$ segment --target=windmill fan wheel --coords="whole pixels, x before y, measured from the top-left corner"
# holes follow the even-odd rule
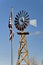
[[[28,25],[29,21],[29,17],[28,12],[27,12],[23,10],[19,12],[18,13],[15,18],[15,22],[14,20],[15,24],[15,26],[18,30],[23,31]]]

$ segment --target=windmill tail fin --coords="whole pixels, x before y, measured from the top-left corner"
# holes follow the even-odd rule
[[[29,23],[31,23],[29,24],[35,27],[37,27],[37,20],[35,19],[31,20],[30,21]]]

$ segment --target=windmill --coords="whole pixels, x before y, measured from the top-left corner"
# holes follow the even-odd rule
[[[18,52],[18,59],[16,65],[20,65],[24,63],[23,62],[25,63],[23,64],[30,65],[30,60],[28,58],[28,54],[29,56],[28,51],[28,46],[26,38],[26,35],[29,35],[31,33],[24,31],[24,28],[25,30],[28,25],[29,24],[30,24],[36,27],[37,25],[37,20],[36,19],[30,20],[28,13],[29,12],[27,12],[23,10],[19,12],[18,13],[15,18],[15,22],[14,20],[15,24],[15,27],[21,32],[17,32],[18,35],[20,35],[19,45]]]

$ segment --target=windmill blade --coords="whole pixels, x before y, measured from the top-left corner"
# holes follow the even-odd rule
[[[40,35],[42,33],[39,31],[37,31],[33,33],[30,33],[30,35]]]
[[[37,20],[35,19],[32,19],[32,21],[31,19],[29,23],[31,23],[29,24],[35,27],[37,27]]]

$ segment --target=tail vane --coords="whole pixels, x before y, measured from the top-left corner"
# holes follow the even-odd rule
[[[35,19],[32,19],[32,21],[31,19],[29,23],[31,23],[29,24],[35,27],[37,27],[37,20]]]

